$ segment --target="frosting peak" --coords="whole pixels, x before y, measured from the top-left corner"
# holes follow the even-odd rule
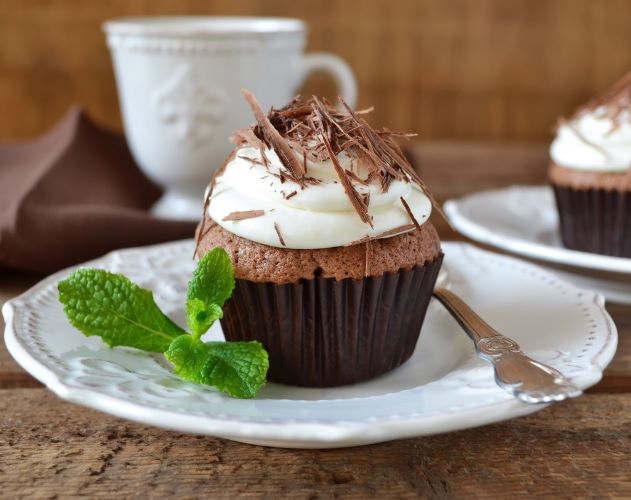
[[[429,219],[432,202],[422,182],[402,154],[393,138],[396,134],[386,130],[374,131],[360,116],[349,109],[341,111],[315,98],[308,101],[295,99],[285,107],[265,115],[252,95],[244,93],[254,112],[257,126],[235,132],[233,139],[237,147],[222,170],[218,172],[207,194],[207,215],[227,230],[247,239],[272,246],[300,249],[326,248],[346,245],[397,235],[414,229]]]
[[[550,148],[550,154],[554,162],[564,167],[588,171],[623,172],[631,168],[631,72],[627,74],[604,94],[578,109],[573,116],[560,122],[557,131],[557,135]]]

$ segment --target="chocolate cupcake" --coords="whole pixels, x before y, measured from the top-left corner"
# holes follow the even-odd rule
[[[272,381],[296,385],[324,387],[360,382],[391,370],[405,362],[414,351],[442,258],[438,235],[428,219],[432,209],[431,196],[398,147],[392,131],[371,129],[359,112],[335,108],[322,99],[296,100],[265,115],[251,93],[243,92],[256,117],[256,125],[236,132],[232,138],[237,146],[208,188],[203,219],[197,231],[199,257],[218,245],[228,250],[235,268],[236,284],[232,298],[225,304],[222,327],[227,340],[259,340],[271,356],[268,377]]]
[[[567,248],[612,256],[631,257],[631,73],[628,73],[603,95],[578,109],[573,116],[566,120],[561,120],[557,128],[557,135],[550,148],[551,161],[549,179],[554,190],[559,216],[562,242]]]

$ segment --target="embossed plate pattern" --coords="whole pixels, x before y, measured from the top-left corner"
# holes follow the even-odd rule
[[[434,300],[430,307],[417,349],[412,359],[395,371],[366,383],[330,389],[313,389],[267,384],[254,400],[235,400],[217,393],[214,389],[185,382],[172,375],[163,358],[123,348],[108,349],[97,337],[86,338],[69,325],[57,300],[56,282],[71,272],[66,270],[49,277],[2,308],[6,323],[5,340],[11,353],[22,366],[62,398],[127,419],[183,432],[198,433],[269,446],[316,448],[350,446],[468,428],[531,413],[545,406],[520,403],[494,384],[491,367],[476,357],[471,344],[459,327]],[[597,293],[583,291],[530,264],[458,243],[443,243],[453,289],[500,331],[515,339],[529,355],[562,371],[583,389],[596,383],[616,350],[617,332]],[[122,272],[143,286],[153,289],[158,304],[179,323],[183,323],[184,290],[193,267],[191,240],[161,245],[118,251],[84,265]],[[207,338],[222,338],[218,324],[209,333]]]

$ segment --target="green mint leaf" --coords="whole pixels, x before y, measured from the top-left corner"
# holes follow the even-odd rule
[[[153,298],[151,291],[140,288],[124,276],[97,269],[80,269],[58,283],[59,299],[71,324],[87,336],[98,335],[110,346],[126,346],[148,351],[163,352],[165,356],[174,366],[175,372],[184,379],[203,384],[211,385],[233,397],[252,398],[265,383],[269,362],[267,353],[259,342],[202,342],[199,338],[218,319],[223,317],[222,306],[230,296],[234,287],[234,274],[228,254],[222,248],[216,248],[201,259],[189,283],[186,308],[186,318],[193,335],[188,334],[160,311]]]
[[[166,352],[173,339],[185,332],[161,312],[154,300],[151,291],[140,288],[124,276],[97,269],[81,269],[74,272],[67,278],[58,283],[59,299],[64,306],[64,311],[71,324],[87,336],[99,335],[109,346],[126,346],[154,352]]]
[[[223,318],[223,310],[219,305],[212,303],[207,306],[199,299],[194,298],[189,300],[187,303],[187,322],[193,329],[194,331],[198,331],[200,336],[209,329],[212,324],[218,319]]]
[[[175,373],[182,378],[193,382],[215,386],[219,390],[231,396],[238,398],[252,398],[265,383],[267,371],[269,366],[268,354],[259,342],[211,342],[205,343],[188,335],[183,335],[173,340],[169,348],[165,353],[165,357],[174,365]]]
[[[194,338],[199,339],[210,327],[216,319],[220,319],[223,315],[221,308],[227,299],[231,296],[235,283],[233,267],[227,252],[223,248],[217,247],[200,259],[188,285],[186,309],[186,315],[187,323],[191,329]]]

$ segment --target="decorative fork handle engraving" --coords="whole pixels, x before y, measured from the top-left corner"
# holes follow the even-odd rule
[[[516,353],[521,352],[520,346],[513,340],[499,334],[495,336],[481,338],[477,343],[476,346],[478,353],[490,356],[500,356],[509,352]]]
[[[433,293],[434,297],[444,306],[464,330],[474,343],[478,356],[488,361],[493,365],[496,383],[522,401],[534,403],[558,401],[580,395],[581,391],[557,370],[534,360],[524,354],[518,344],[513,340],[500,334],[472,310],[462,299],[452,292],[444,288],[436,288]]]

